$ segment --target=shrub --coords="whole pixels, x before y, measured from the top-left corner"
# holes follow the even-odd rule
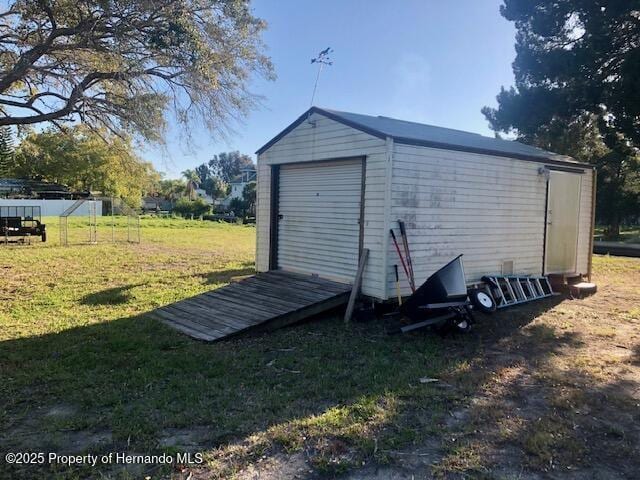
[[[189,217],[196,218],[208,214],[211,210],[211,206],[202,199],[198,198],[192,201],[186,198],[180,198],[176,203],[173,209],[174,212],[186,218]]]

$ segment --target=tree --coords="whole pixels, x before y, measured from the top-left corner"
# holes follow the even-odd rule
[[[228,184],[236,177],[239,175],[242,169],[247,167],[254,168],[253,162],[250,156],[245,154],[241,154],[238,150],[233,152],[224,152],[214,156],[209,162],[209,166],[213,175],[218,177],[224,182]]]
[[[577,0],[560,0],[553,2],[542,0],[506,0],[501,9],[502,15],[516,24],[516,58],[513,65],[516,85],[508,90],[502,88],[497,97],[498,109],[485,107],[482,111],[495,131],[515,132],[522,141],[587,160],[598,167],[598,198],[608,198],[608,204],[618,206],[607,210],[602,202],[598,200],[597,218],[606,222],[611,236],[617,236],[622,211],[638,208],[636,191],[638,174],[637,148],[640,144],[640,87],[637,73],[640,69],[640,1],[612,2]],[[589,144],[598,146],[592,155],[582,155]]]
[[[212,207],[202,199],[198,198],[192,201],[185,198],[180,198],[177,202],[173,209],[173,211],[186,218],[188,217],[192,218],[197,217],[210,213]]]
[[[251,216],[255,216],[256,196],[256,183],[257,182],[253,181],[246,184],[243,191],[243,202],[244,200],[247,215]]]
[[[161,177],[149,163],[144,161],[135,155],[130,139],[124,139],[101,130],[98,135],[84,126],[80,125],[64,131],[48,130],[40,133],[32,132],[25,137],[17,148],[9,169],[10,175],[15,177],[49,181],[66,185],[75,190],[90,191],[98,191],[107,196],[121,197],[131,206],[135,207],[139,206],[142,195],[152,190]]]
[[[182,180],[178,179],[163,179],[158,182],[156,189],[157,192],[165,198],[174,201],[181,197],[184,193],[186,189],[186,185]]]
[[[249,216],[255,216],[256,194],[256,182],[254,181],[246,184],[243,190],[242,198],[233,198],[229,204],[229,209],[234,212],[235,215],[239,217],[245,218]]]
[[[223,182],[220,178],[214,176],[210,176],[204,183],[203,181],[202,187],[208,195],[209,194],[212,198],[219,198],[227,195],[228,185]]]
[[[209,166],[208,163],[204,163],[195,168],[195,171],[200,180],[200,187],[205,190],[205,192],[213,198],[217,198],[226,195],[227,185],[219,178],[214,175]]]
[[[185,190],[190,200],[195,200],[195,191],[199,186],[201,181],[196,171],[191,169],[188,169],[180,173],[186,179],[186,185]]]
[[[499,108],[495,110],[484,108],[485,115],[498,130],[516,129],[521,132],[532,133],[541,125],[549,124],[556,117],[571,119],[590,112],[605,120],[605,125],[633,142],[636,146],[640,146],[640,98],[637,72],[640,68],[640,0],[614,2],[579,0],[558,0],[554,2],[543,0],[506,0],[500,11],[507,20],[514,21],[517,29],[516,44],[517,55],[513,65],[517,88],[502,89],[498,97]]]
[[[625,219],[637,222],[640,209],[640,158],[637,152],[625,142],[616,137],[605,142],[613,147],[608,152],[596,161],[598,176],[596,214],[596,220],[606,225],[605,236],[612,239],[618,239],[620,232],[620,227]]]
[[[209,179],[212,175],[209,167],[207,163],[203,163],[195,168],[194,170],[199,179],[200,183],[205,183],[207,179]]]
[[[14,149],[13,136],[10,127],[0,127],[0,177],[8,177],[14,154]]]
[[[76,0],[10,0],[0,16],[0,126],[80,121],[95,129],[104,128],[112,132],[132,131],[150,140],[159,140],[163,128],[165,111],[172,107],[176,117],[183,125],[196,120],[214,131],[222,131],[230,119],[244,114],[255,105],[256,97],[247,91],[247,82],[255,73],[273,79],[272,65],[264,53],[260,35],[266,24],[252,15],[249,0]]]

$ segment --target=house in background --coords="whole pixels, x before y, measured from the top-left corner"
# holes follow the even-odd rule
[[[142,202],[142,210],[145,211],[156,212],[160,211],[165,212],[170,212],[173,208],[173,204],[172,200],[159,195],[157,196],[147,196],[143,197]]]
[[[196,188],[194,191],[195,197],[204,200],[207,204],[212,205],[214,205],[214,200],[212,196],[208,194],[207,194],[205,190],[201,188]]]
[[[237,198],[242,200],[244,189],[249,182],[256,181],[256,171],[254,167],[249,167],[241,170],[240,175],[230,182],[231,190],[229,197],[232,199]]]
[[[7,178],[0,178],[0,197],[8,198],[53,199],[70,199],[84,197],[88,196],[88,192],[73,192],[66,186],[54,183],[29,179]]]
[[[223,199],[217,199],[215,205],[227,209],[233,199],[243,199],[243,193],[246,186],[251,182],[255,182],[257,178],[257,173],[255,167],[242,168],[240,175],[234,178],[230,183],[231,190],[229,195]]]

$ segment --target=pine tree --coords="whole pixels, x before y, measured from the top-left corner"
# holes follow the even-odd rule
[[[14,147],[12,131],[10,127],[0,127],[0,178],[9,176],[12,161],[14,154]]]

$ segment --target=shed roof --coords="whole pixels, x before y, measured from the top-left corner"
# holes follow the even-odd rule
[[[261,154],[309,117],[312,113],[317,113],[356,129],[380,138],[392,137],[396,143],[415,145],[452,150],[462,151],[559,164],[592,166],[574,161],[571,157],[561,155],[515,141],[487,137],[479,134],[391,118],[383,116],[373,116],[327,109],[312,107],[284,130],[257,151],[256,153]]]

